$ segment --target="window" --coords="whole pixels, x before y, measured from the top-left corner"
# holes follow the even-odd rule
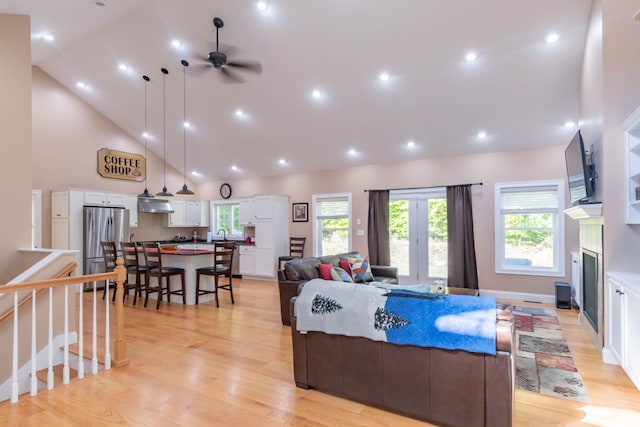
[[[221,229],[225,229],[227,237],[234,238],[243,238],[243,228],[239,223],[239,203],[217,203],[213,204],[212,222],[212,226],[211,228],[214,235]]]
[[[560,276],[564,276],[564,219],[562,215],[564,203],[564,183],[560,180],[542,181],[496,184],[495,191],[496,259],[495,263],[496,273]]]
[[[351,250],[351,193],[342,193],[339,194],[313,195],[313,212],[314,216],[313,229],[313,240],[314,256],[330,255],[347,252]]]

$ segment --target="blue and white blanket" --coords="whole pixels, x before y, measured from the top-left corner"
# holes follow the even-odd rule
[[[438,294],[401,289],[386,289],[364,284],[349,284],[318,279],[313,279],[305,284],[296,301],[295,310],[297,329],[303,333],[313,331],[350,336],[356,336],[393,343],[492,354],[496,354],[496,302],[494,298]]]

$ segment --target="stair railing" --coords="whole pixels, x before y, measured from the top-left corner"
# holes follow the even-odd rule
[[[115,284],[114,292],[122,295],[123,287],[127,272],[122,259],[117,259],[115,268],[113,272],[89,275],[56,278],[48,280],[0,285],[0,297],[4,294],[13,294],[13,335],[11,403],[17,402],[20,392],[18,372],[19,358],[19,309],[31,301],[31,363],[30,394],[33,396],[37,394],[36,358],[37,348],[36,342],[37,328],[37,295],[48,288],[48,356],[47,389],[54,389],[53,362],[53,323],[54,301],[53,292],[54,288],[64,288],[64,319],[63,384],[68,384],[70,379],[69,352],[69,289],[71,285],[93,283],[93,316],[92,335],[93,353],[91,363],[91,372],[95,375],[98,371],[97,342],[97,300],[96,283],[103,280],[107,289],[105,299],[105,342],[104,369],[128,365],[128,361],[124,336],[124,315],[122,298],[115,298],[116,334],[114,345],[113,358],[111,357],[110,302],[108,282],[113,280]],[[79,359],[77,369],[79,378],[84,378],[84,363],[83,359],[84,343],[83,298],[80,296],[78,310],[78,348]],[[19,294],[25,291],[31,291],[31,296],[19,302]],[[5,320],[9,316],[3,315],[0,321]]]

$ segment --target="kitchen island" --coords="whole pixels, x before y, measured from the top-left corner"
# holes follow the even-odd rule
[[[185,281],[186,305],[195,305],[196,289],[196,269],[213,265],[214,261],[213,254],[213,244],[182,244],[161,247],[163,266],[183,268],[185,271]],[[203,275],[201,278],[201,287],[205,289],[213,289],[214,283],[214,277]],[[172,276],[169,283],[170,287],[174,290],[180,288],[180,276]],[[210,301],[215,299],[213,294],[205,294],[200,296],[199,303]],[[182,296],[178,295],[170,295],[171,303],[177,303],[182,304]],[[144,255],[140,247],[138,256],[140,265],[145,265]],[[157,299],[157,293],[151,293],[148,299]],[[153,278],[151,280],[155,281],[157,279]]]

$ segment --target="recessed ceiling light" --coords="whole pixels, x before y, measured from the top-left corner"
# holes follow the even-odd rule
[[[150,138],[150,134],[147,132],[143,132],[142,134],[143,138]]]
[[[484,131],[479,131],[477,135],[477,137],[481,139],[485,139],[487,137],[487,133]]]
[[[86,89],[87,87],[87,86],[84,82],[80,81],[76,83],[77,87],[78,87],[82,89]]]
[[[390,75],[388,73],[384,72],[382,73],[380,73],[378,77],[380,81],[388,81],[390,79]]]
[[[571,121],[567,121],[566,123],[565,121],[565,127],[570,128],[574,127],[575,126],[575,122]]]
[[[175,48],[179,48],[181,46],[181,42],[179,40],[175,40],[175,39],[171,41],[171,46]]]
[[[244,111],[242,109],[238,109],[235,111],[235,115],[238,117],[241,117],[245,115]]]
[[[415,148],[416,145],[414,141],[408,141],[406,145],[409,148]]]
[[[256,4],[257,9],[261,11],[266,11],[268,8],[268,4],[264,1],[258,1]]]
[[[196,171],[193,171],[190,173],[194,176],[199,177],[203,175],[201,173]]]
[[[120,64],[119,64],[118,68],[122,71],[126,71],[128,70],[128,66],[126,64],[122,63]]]
[[[313,90],[312,95],[313,98],[316,99],[320,99],[322,96],[322,92],[320,90],[316,89],[317,90]]]
[[[234,165],[232,165],[231,168],[233,171],[237,171],[239,170],[238,166]]]
[[[186,121],[183,124],[184,128],[190,128],[191,126],[190,122]]]
[[[282,165],[286,165],[287,163],[285,159],[284,158],[280,158],[282,159],[279,159],[279,164]]]
[[[471,52],[466,53],[465,58],[466,61],[471,62],[476,60],[477,59],[477,55],[475,52],[469,51]]]
[[[558,33],[554,33],[551,33],[546,36],[545,41],[550,44],[556,43],[559,39],[559,37]]]
[[[358,153],[357,152],[356,150],[352,148],[352,150],[351,148],[348,152],[349,155],[354,156]]]
[[[50,34],[44,34],[42,37],[44,40],[50,42],[54,40],[54,36]]]

